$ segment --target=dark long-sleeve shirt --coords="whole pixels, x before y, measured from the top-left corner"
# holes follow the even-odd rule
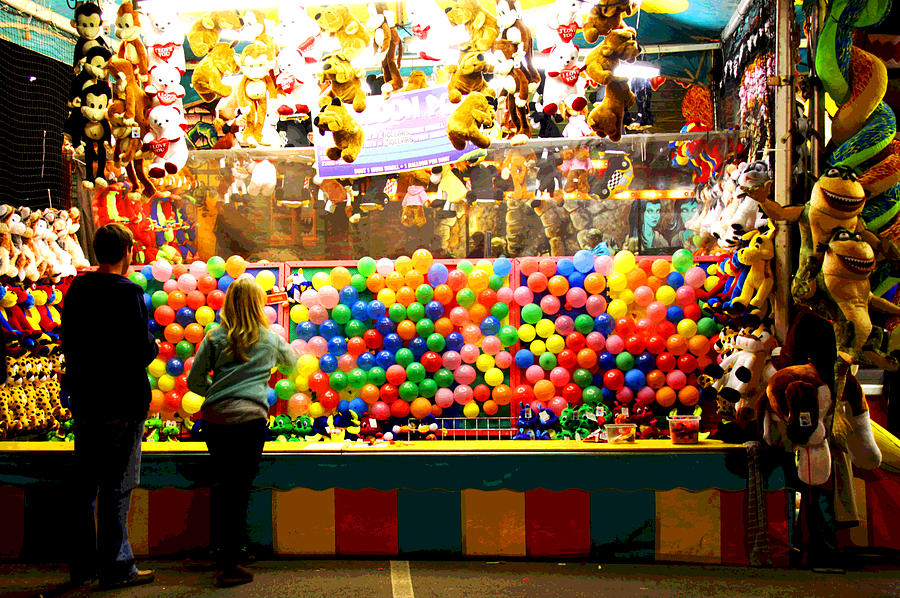
[[[64,384],[70,396],[71,408],[75,417],[83,421],[141,421],[146,417],[151,396],[151,391],[145,367],[156,357],[158,350],[155,340],[148,330],[148,314],[141,289],[123,276],[109,273],[90,272],[76,278],[66,294],[62,313],[61,332],[66,365]]]

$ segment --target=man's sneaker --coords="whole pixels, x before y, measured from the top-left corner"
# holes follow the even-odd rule
[[[153,570],[138,570],[135,575],[123,580],[111,581],[101,581],[98,589],[102,591],[148,584],[154,581],[155,577]]]
[[[215,582],[216,587],[225,588],[253,582],[254,576],[249,570],[239,565],[220,572],[216,575]]]

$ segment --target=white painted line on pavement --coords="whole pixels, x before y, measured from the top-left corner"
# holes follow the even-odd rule
[[[390,561],[391,579],[393,598],[414,598],[414,594],[412,584],[410,570],[408,561]]]

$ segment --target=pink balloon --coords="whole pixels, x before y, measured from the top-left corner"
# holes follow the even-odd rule
[[[513,300],[514,296],[513,290],[509,287],[504,286],[497,290],[497,300],[501,303],[508,305]]]
[[[152,263],[151,269],[152,275],[155,280],[164,283],[171,278],[172,270],[172,265],[164,260],[158,260]]]
[[[465,325],[468,321],[469,316],[468,313],[468,309],[458,306],[451,309],[448,317],[452,323],[456,326],[461,326]]]
[[[193,290],[195,290],[197,286],[197,280],[192,274],[188,273],[183,273],[178,279],[177,284],[177,288],[186,294]]]
[[[339,295],[337,289],[329,285],[327,285],[320,288],[318,292],[319,294],[319,301],[325,308],[330,309],[334,308],[339,302]]]
[[[453,404],[454,400],[454,396],[453,391],[448,388],[439,388],[435,395],[435,404],[440,407],[444,409],[449,407]]]
[[[614,334],[609,336],[606,340],[606,350],[613,354],[617,354],[621,353],[624,349],[624,340],[619,336]]]
[[[369,410],[369,414],[377,420],[382,421],[387,420],[391,415],[391,409],[389,405],[379,400],[370,406]],[[441,390],[447,390],[446,388]]]
[[[191,263],[189,267],[189,273],[193,275],[198,280],[202,277],[208,273],[207,267],[205,262],[197,260]]]
[[[283,338],[286,336],[284,328],[280,324],[274,323],[270,325],[270,330],[275,334]]]
[[[572,318],[564,315],[557,318],[555,324],[556,332],[563,336],[566,336],[570,334],[575,330],[575,326],[574,322]]]
[[[654,323],[651,319],[647,317],[643,317],[638,320],[636,324],[638,331],[645,334],[649,334],[653,329]]]
[[[606,339],[602,333],[595,331],[589,333],[586,337],[586,346],[590,349],[599,352],[604,350],[606,343]]]
[[[561,306],[560,300],[555,296],[547,294],[540,301],[541,310],[548,315],[552,315],[557,314]]]
[[[666,306],[662,303],[658,301],[654,301],[648,305],[646,311],[647,317],[651,319],[654,323],[658,323],[666,318]]]
[[[700,266],[693,266],[684,275],[685,284],[696,289],[702,287],[706,279],[706,273]]]
[[[604,276],[607,276],[613,272],[614,268],[613,260],[611,256],[602,255],[595,258],[595,264],[594,268],[596,272]]]
[[[502,344],[498,337],[491,335],[485,337],[482,341],[481,346],[483,352],[489,355],[496,355],[500,352],[502,348]]]
[[[685,285],[680,287],[676,291],[676,302],[680,305],[684,306],[696,302],[696,293],[694,288],[690,286]]]
[[[376,272],[383,277],[386,277],[394,271],[394,264],[392,259],[386,257],[379,259],[376,263]]]
[[[461,357],[459,353],[455,351],[448,351],[442,355],[442,363],[443,367],[447,369],[452,371],[456,369],[461,365],[462,361]]]
[[[167,279],[163,284],[163,289],[166,293],[170,293],[178,289],[178,285],[176,280],[172,279]]]
[[[275,323],[277,319],[277,311],[271,306],[267,305],[263,307],[263,312],[266,318],[270,325]]]
[[[521,286],[516,288],[513,293],[514,300],[519,306],[523,306],[533,302],[534,296],[532,291],[525,286]]]
[[[643,386],[637,393],[636,397],[638,405],[645,406],[652,404],[655,399],[655,391],[651,388],[647,386]]]
[[[193,357],[188,357],[184,362],[184,371],[188,373],[191,369],[194,362],[194,357],[192,356]]]
[[[560,416],[563,410],[568,407],[568,402],[564,398],[560,396],[556,396],[551,399],[548,403],[547,407],[552,411],[558,416]]]
[[[616,400],[621,403],[627,403],[631,402],[634,398],[633,390],[627,387],[624,387],[616,391]]]
[[[296,339],[290,343],[290,345],[295,354],[299,356],[306,352],[307,342],[302,339]]]
[[[461,357],[463,362],[470,364],[475,362],[480,352],[477,346],[470,343],[466,343],[460,350],[459,354]]]
[[[472,388],[466,385],[460,385],[455,388],[453,392],[454,399],[459,405],[464,405],[472,401],[474,394]]]
[[[298,417],[306,413],[309,409],[311,401],[310,397],[302,393],[297,393],[290,398],[288,402],[287,409],[288,415],[291,417]]]
[[[495,355],[495,364],[498,368],[502,369],[506,369],[512,366],[513,361],[513,357],[509,352],[504,350],[499,352]]]
[[[480,340],[482,335],[479,326],[475,324],[470,324],[463,325],[462,330],[462,336],[466,343],[475,343]]]
[[[686,374],[680,370],[671,370],[667,375],[666,380],[668,386],[675,390],[679,390],[685,386],[687,382]]]
[[[549,379],[557,388],[561,388],[567,384],[571,378],[569,371],[562,367],[555,367],[550,372]]]
[[[346,353],[338,357],[338,366],[339,370],[344,372],[348,372],[356,368],[357,363],[357,359],[352,354]]]
[[[574,287],[569,289],[566,295],[566,301],[569,306],[577,309],[585,306],[587,299],[587,292],[582,288],[578,287]]]
[[[586,305],[587,313],[593,317],[595,317],[605,312],[607,308],[607,301],[602,295],[590,295],[586,301]]]
[[[307,347],[312,354],[317,357],[323,356],[327,351],[327,341],[323,337],[319,336],[315,336],[310,339],[307,343]]]
[[[543,369],[540,365],[535,364],[527,368],[525,372],[525,377],[527,382],[533,385],[538,381],[544,379],[545,373]]]
[[[641,307],[646,307],[654,300],[654,294],[652,289],[649,286],[643,285],[634,290],[634,299],[636,304]]]
[[[320,304],[319,295],[317,290],[309,288],[302,292],[300,299],[301,304],[309,308]]]
[[[476,371],[471,365],[464,364],[458,367],[454,373],[454,378],[457,383],[461,385],[467,385],[473,383],[476,377]]]
[[[310,307],[308,316],[310,321],[314,324],[318,325],[325,321],[328,317],[328,313],[325,307],[319,304],[317,304]]]

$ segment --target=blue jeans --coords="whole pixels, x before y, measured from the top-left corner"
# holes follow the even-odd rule
[[[143,422],[75,422],[75,477],[72,483],[72,549],[70,565],[71,578],[81,580],[99,577],[102,582],[114,582],[129,579],[137,573],[127,534],[127,521],[131,492],[139,483],[141,448],[144,426]]]

